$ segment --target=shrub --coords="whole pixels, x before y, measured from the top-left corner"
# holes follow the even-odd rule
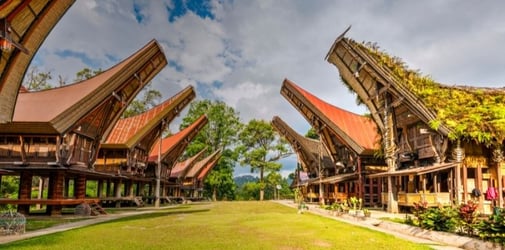
[[[471,200],[470,200],[465,204],[460,205],[458,209],[459,217],[460,231],[470,236],[472,236],[475,234],[475,230],[477,225],[477,212],[478,204]]]
[[[484,240],[499,243],[505,245],[505,209],[500,209],[496,212],[489,216],[488,220],[484,220],[479,223],[477,227],[479,237]]]
[[[456,228],[458,222],[457,217],[458,215],[456,210],[452,208],[446,207],[448,208],[429,208],[423,213],[419,216],[419,224],[421,228],[438,231],[450,232],[454,232]]]

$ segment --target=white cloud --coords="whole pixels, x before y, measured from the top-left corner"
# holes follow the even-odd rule
[[[439,82],[502,87],[505,82],[505,52],[502,48],[505,41],[505,15],[501,14],[505,4],[500,1],[489,1],[476,3],[472,1],[353,1],[349,0],[337,1],[324,0],[312,1],[297,0],[245,1],[212,1],[215,19],[203,18],[189,12],[172,23],[168,22],[166,7],[171,1],[143,1],[140,5],[146,20],[139,24],[134,17],[132,1],[76,1],[42,46],[39,62],[44,62],[44,68],[54,69],[54,76],[61,74],[73,79],[76,71],[87,65],[74,58],[59,59],[54,53],[65,49],[84,53],[90,58],[101,63],[100,67],[107,68],[115,64],[107,55],[112,56],[120,60],[128,56],[154,37],[163,45],[167,57],[182,67],[182,72],[167,66],[155,79],[152,84],[168,98],[187,85],[204,86],[206,91],[213,91],[207,96],[216,96],[240,112],[243,122],[253,118],[266,119],[278,115],[303,135],[308,129],[307,121],[279,93],[283,79],[288,78],[327,102],[357,113],[366,113],[366,108],[356,106],[354,97],[340,81],[339,73],[335,67],[324,61],[324,57],[334,40],[348,25],[353,25],[347,36],[359,41],[363,40],[375,42],[391,54],[401,57],[410,66],[432,76]],[[213,81],[223,82],[221,88],[213,88]]]

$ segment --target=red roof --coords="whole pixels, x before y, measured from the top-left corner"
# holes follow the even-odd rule
[[[198,176],[199,181],[200,180],[203,180],[214,166],[216,165],[219,158],[217,158],[212,161],[206,164],[206,167],[202,170]]]
[[[191,178],[199,178],[200,174],[206,169],[206,171],[209,171],[211,167],[212,167],[216,164],[209,164],[209,160],[215,163],[220,157],[220,152],[222,151],[218,150],[212,154],[203,159],[195,164],[191,170],[187,173],[186,177]],[[219,156],[219,157],[215,157],[218,156]]]
[[[172,169],[170,175],[171,178],[176,178],[181,177],[181,175],[188,171],[194,164],[197,159],[202,156],[202,154],[207,150],[205,149],[203,150],[202,150],[198,153],[192,157],[189,158],[181,162],[177,162],[175,166]]]
[[[321,112],[322,116],[325,116],[329,121],[333,123],[360,146],[366,149],[373,150],[379,149],[380,145],[377,143],[380,136],[378,133],[377,127],[371,118],[356,114],[334,106],[318,98],[300,87],[293,82],[287,79],[285,79],[284,83],[291,86],[305,98],[307,102],[312,104],[315,108]]]
[[[84,99],[101,85],[107,83],[110,78],[124,67],[129,62],[135,58],[133,55],[116,66],[90,79],[73,84],[46,90],[29,92],[19,92],[14,114],[13,121],[45,122],[51,120],[74,105],[78,105],[80,100]]]
[[[207,123],[207,116],[203,115],[192,124],[179,132],[171,136],[162,139],[161,146],[161,156],[162,158],[176,148],[177,145],[182,142],[182,140],[186,138],[192,131],[201,125]],[[151,162],[156,162],[158,159],[158,154],[160,142],[159,143],[159,139],[152,148],[148,160]]]
[[[159,123],[165,117],[160,115],[165,111],[177,108],[178,103],[177,105],[176,101],[184,101],[176,99],[187,91],[192,90],[191,85],[171,98],[143,113],[138,115],[122,119],[118,121],[104,144],[125,144],[134,136],[138,133],[151,122],[153,127]]]

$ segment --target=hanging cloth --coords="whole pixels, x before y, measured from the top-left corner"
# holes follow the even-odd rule
[[[486,192],[486,200],[495,200],[497,197],[497,193],[495,188],[493,187],[488,187],[487,191]]]

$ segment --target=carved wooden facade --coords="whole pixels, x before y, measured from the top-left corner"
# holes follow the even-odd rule
[[[169,188],[169,179],[173,168],[191,140],[200,132],[203,127],[207,124],[208,120],[206,116],[203,115],[190,125],[179,132],[173,135],[166,137],[162,140],[158,140],[151,150],[148,160],[148,166],[145,172],[145,177],[154,179],[157,178],[157,168],[160,167],[159,171],[160,175],[159,177],[163,186],[161,190],[161,196],[173,196],[174,194],[169,192],[174,190]]]
[[[323,172],[321,177],[326,179],[317,181],[324,190],[319,190],[319,196],[327,197],[326,193],[346,193],[345,197],[336,200],[341,200],[347,197],[355,196],[363,199],[366,205],[374,205],[379,202],[379,183],[375,180],[366,179],[366,174],[383,170],[384,163],[374,155],[380,149],[379,145],[380,137],[377,133],[375,125],[371,119],[351,113],[329,104],[319,99],[287,79],[282,84],[281,93],[306,119],[319,134],[324,149],[328,151],[334,166],[333,171]],[[339,175],[343,178],[335,178]],[[335,199],[329,199],[330,203]]]
[[[43,0],[25,1],[15,0],[13,1],[3,1],[0,5],[0,32],[3,34],[0,41],[7,42],[11,45],[11,49],[4,49],[0,51],[0,123],[11,122],[13,115],[19,88],[32,59],[49,33],[74,2],[74,0]]]
[[[155,142],[159,139],[160,135],[174,118],[178,116],[183,109],[195,98],[195,92],[191,85],[164,102],[141,114],[131,117],[120,119],[105,142],[101,144],[97,160],[95,163],[95,170],[97,171],[126,176],[145,177],[144,171],[147,167],[149,154]]]
[[[85,197],[85,186],[78,187],[72,197],[67,197],[68,187],[65,183],[70,178],[80,185],[86,185],[86,178],[108,178],[112,176],[94,170],[93,166],[97,156],[99,146],[103,138],[107,137],[122,113],[139,92],[167,63],[166,59],[158,43],[153,40],[137,52],[117,65],[90,79],[69,85],[44,91],[19,93],[12,122],[0,124],[0,167],[21,176],[20,193],[19,199],[30,200],[31,181],[34,175],[49,178],[49,200],[58,200],[66,198],[72,198],[81,199]],[[24,213],[28,213],[28,206],[20,205],[17,209]],[[61,212],[61,206],[53,211],[52,206],[47,212],[55,214]],[[1,203],[10,203],[7,199]],[[26,201],[31,205],[35,201]]]
[[[198,198],[203,198],[203,191],[204,183],[205,179],[210,172],[218,162],[221,157],[221,152],[222,151],[218,150],[199,161],[189,170],[185,176],[181,187],[188,195],[191,199]]]
[[[411,85],[415,87],[416,73],[403,70],[403,65],[397,58],[393,58],[382,52],[373,44],[358,43],[345,37],[345,31],[334,43],[327,56],[327,60],[336,66],[344,83],[357,94],[360,101],[367,106],[373,119],[382,133],[385,156],[389,168],[388,173],[372,175],[373,178],[387,178],[389,183],[383,187],[389,193],[384,193],[382,202],[392,211],[397,210],[396,206],[412,206],[414,202],[427,201],[431,206],[446,205],[456,205],[471,199],[478,199],[481,211],[489,213],[493,202],[501,207],[503,203],[503,195],[500,190],[496,201],[486,201],[483,196],[472,198],[471,193],[474,188],[483,193],[490,187],[501,190],[505,181],[502,176],[503,168],[501,161],[493,162],[493,152],[497,146],[491,147],[477,140],[455,136],[450,141],[449,136],[453,131],[444,120],[434,129],[433,123],[440,120],[440,109],[428,108],[429,98],[438,98],[436,93],[430,93],[431,96],[416,94]],[[480,93],[494,90],[473,88],[464,91]],[[461,88],[441,86],[447,91],[456,93]],[[499,142],[498,150],[503,146]]]

